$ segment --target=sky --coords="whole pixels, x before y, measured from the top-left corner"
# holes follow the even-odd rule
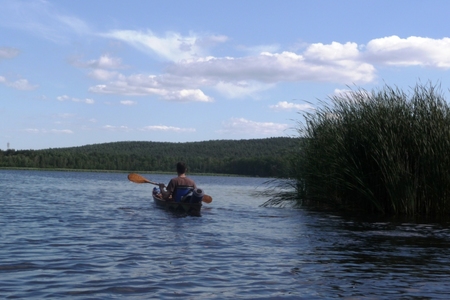
[[[233,140],[297,136],[305,113],[314,113],[315,107],[335,94],[351,89],[375,90],[387,85],[396,86],[407,91],[420,82],[440,85],[447,99],[450,74],[450,27],[448,22],[449,0],[339,0],[248,0],[244,1],[230,0],[147,0],[108,0],[46,1],[0,0],[0,150],[17,150],[59,148],[120,141],[188,142],[215,140]]]

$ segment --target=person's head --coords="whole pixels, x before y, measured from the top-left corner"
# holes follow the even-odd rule
[[[184,174],[186,172],[187,168],[185,163],[183,162],[178,162],[176,168],[177,166],[177,173],[180,174]]]

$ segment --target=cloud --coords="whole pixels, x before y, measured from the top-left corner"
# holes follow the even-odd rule
[[[214,87],[218,92],[225,96],[229,98],[233,98],[252,97],[256,94],[260,92],[271,88],[275,86],[275,84],[264,84],[260,82],[254,81],[249,81],[241,80],[243,81],[231,82],[227,82],[221,81],[215,84]]]
[[[154,125],[150,126],[146,126],[141,128],[139,128],[136,130],[143,131],[151,131],[170,132],[182,133],[185,132],[193,132],[197,131],[193,128],[183,128],[170,126],[162,125]],[[135,130],[137,129],[130,128],[129,127],[124,125],[120,126],[108,125],[104,125],[106,126],[102,126],[102,129],[115,132],[127,132]]]
[[[350,96],[353,92],[352,90],[348,89],[335,89],[332,96],[336,96],[343,97]]]
[[[351,82],[369,82],[373,80],[375,75],[375,68],[371,65],[365,62],[359,61],[359,57],[355,57],[356,45],[344,47],[341,51],[341,55],[336,55],[332,58],[329,57],[332,50],[325,45],[319,47],[310,46],[314,48],[306,51],[305,55],[290,52],[274,53],[265,52],[255,56],[237,58],[225,57],[220,58],[214,57],[209,57],[192,60],[188,60],[173,64],[166,70],[170,74],[180,76],[190,76],[203,77],[219,81],[232,82],[250,80],[266,83],[313,81],[346,83]],[[338,48],[333,45],[331,48]]]
[[[6,77],[2,76],[0,76],[0,83],[4,84],[6,86],[19,90],[25,90],[23,91],[32,90],[38,88],[38,85],[34,85],[29,83],[28,80],[24,79],[20,79],[15,81],[9,81]]]
[[[135,105],[138,103],[136,101],[128,100],[123,100],[119,102],[121,103],[120,104],[128,106]]]
[[[122,75],[118,76],[117,80],[106,84],[97,85],[89,88],[90,92],[105,94],[117,94],[129,96],[142,96],[153,95],[158,96],[162,99],[170,101],[189,102],[212,102],[214,99],[206,95],[199,89],[180,88],[167,81],[162,83],[163,78],[151,75],[145,75],[139,74],[137,75],[132,75],[127,77]]]
[[[103,84],[90,87],[89,91],[96,93],[132,96],[157,96],[161,99],[169,101],[189,101],[212,102],[214,98],[204,93],[206,89],[215,91],[228,98],[258,97],[261,92],[275,87],[278,83],[291,82],[328,82],[344,84],[362,84],[372,82],[376,79],[376,66],[383,65],[405,66],[418,65],[427,67],[446,68],[450,67],[450,38],[437,39],[411,37],[404,39],[394,36],[371,40],[365,45],[359,45],[353,42],[340,43],[335,41],[329,44],[317,43],[306,45],[298,53],[290,51],[276,52],[277,48],[269,45],[265,47],[267,51],[241,57],[217,57],[206,54],[206,48],[202,48],[208,39],[194,34],[184,37],[177,33],[168,33],[163,37],[157,36],[150,31],[145,32],[129,31],[115,31],[106,35],[107,37],[124,40],[136,47],[155,53],[171,61],[160,74],[136,74],[126,75],[104,69],[95,69],[90,73],[91,77],[103,81]],[[217,36],[211,38],[209,42],[226,42],[226,37]],[[115,65],[110,57],[104,57],[104,66]],[[288,109],[284,103],[272,109]],[[99,60],[91,63],[92,68],[100,65]],[[264,49],[256,47],[255,51]]]
[[[219,130],[220,133],[237,134],[241,134],[241,133],[253,135],[280,135],[290,127],[286,124],[275,123],[269,122],[257,122],[248,120],[244,118],[232,118],[227,122],[223,123],[223,129]]]
[[[73,134],[73,131],[68,129],[58,130],[60,129],[54,129],[50,130],[51,133],[60,134]]]
[[[366,45],[366,54],[367,60],[372,61],[376,63],[395,66],[421,66],[447,69],[450,68],[450,38],[435,39],[429,38],[412,36],[404,39],[397,36],[391,36],[372,40]]]
[[[228,37],[224,35],[210,35],[206,36],[198,36],[195,42],[199,47],[206,48],[212,47],[216,45],[222,43],[226,43],[224,42],[228,41]]]
[[[124,69],[129,67],[124,65],[121,59],[116,57],[113,57],[108,54],[102,54],[99,59],[95,59],[87,61],[83,61],[78,58],[70,58],[69,63],[76,67],[80,68],[91,69],[91,70],[88,74],[88,76],[96,80],[102,81],[106,81],[115,79],[121,75],[120,73],[113,70],[120,69]]]
[[[173,63],[167,67],[164,73],[157,75],[134,74],[129,76],[103,71],[92,72],[90,76],[103,80],[111,80],[107,83],[91,87],[89,91],[96,93],[109,94],[117,94],[134,96],[156,95],[165,100],[213,102],[213,98],[204,94],[202,88],[211,87],[226,97],[235,98],[253,96],[260,92],[271,88],[280,82],[323,81],[334,81],[343,83],[352,82],[370,82],[375,77],[375,70],[372,65],[359,61],[360,56],[357,45],[350,43],[345,44],[333,43],[331,45],[315,44],[307,48],[304,55],[291,52],[272,53],[266,52],[257,55],[238,58],[226,57],[209,57],[191,58]]]
[[[46,133],[55,134],[71,134],[75,133],[71,130],[67,129],[51,129],[51,130],[32,128],[28,128],[23,130],[26,132],[36,134],[42,133],[43,134],[48,134]]]
[[[0,47],[0,59],[7,59],[12,58],[18,55],[20,51],[18,49],[7,47]]]
[[[56,115],[56,117],[64,119],[67,119],[75,117],[76,115],[72,113],[60,113]]]
[[[95,102],[94,100],[89,98],[83,99],[76,98],[67,96],[68,95],[62,95],[64,96],[60,96],[56,97],[57,100],[62,102],[65,101],[79,102],[89,104],[94,104]]]
[[[90,34],[89,26],[82,20],[73,16],[60,13],[49,1],[11,1],[2,1],[2,8],[0,11],[0,26],[2,26],[27,31],[36,36],[58,43],[67,43],[71,34],[81,35]]]
[[[176,133],[185,132],[193,132],[197,131],[193,128],[183,128],[170,126],[160,125],[155,125],[151,126],[146,126],[140,129],[140,130],[145,131],[153,131],[172,132],[178,132]]]
[[[96,70],[92,70],[88,75],[90,75],[88,76],[96,80],[102,81],[106,81],[111,80],[116,78],[120,75],[118,72],[105,70],[99,69],[94,69]]]
[[[280,48],[280,45],[276,44],[270,44],[266,45],[261,45],[248,47],[246,46],[239,46],[238,49],[246,52],[250,55],[258,55],[264,52],[272,52],[270,53],[278,52]]]
[[[19,79],[19,80],[12,82],[8,83],[7,85],[15,89],[22,90],[33,90],[37,88],[39,86],[37,85],[33,85],[28,82],[28,80],[24,79]]]
[[[169,91],[163,94],[162,98],[167,100],[183,102],[195,102],[193,101],[202,102],[212,102],[213,100],[211,97],[207,96],[199,89],[183,89],[181,90],[173,91]]]
[[[290,103],[286,101],[281,101],[274,105],[268,106],[272,109],[276,111],[293,111],[291,110],[301,111],[314,109],[315,108],[311,105],[306,103],[304,104],[302,104]]]
[[[106,125],[101,128],[108,130],[109,131],[117,131],[128,132],[132,130],[127,126],[124,125],[120,126]]]
[[[161,89],[146,86],[142,84],[135,85],[125,80],[121,81],[111,82],[107,84],[102,84],[91,87],[87,90],[90,92],[102,94],[113,94],[131,96],[136,96],[157,95],[161,95],[166,92]]]
[[[23,130],[26,132],[31,133],[39,133],[40,131],[39,129],[33,128],[28,128]]]
[[[201,57],[206,55],[206,49],[218,43],[222,43],[226,41],[228,37],[215,35],[209,36],[202,36],[192,33],[187,36],[182,36],[181,34],[174,32],[166,32],[164,36],[159,36],[148,30],[144,32],[140,31],[126,30],[116,30],[102,34],[102,36],[119,40],[128,44],[143,52],[151,54],[155,54],[159,57],[171,61],[178,61],[195,57]]]
[[[121,59],[116,57],[113,57],[108,54],[102,54],[98,59],[94,59],[87,61],[82,61],[81,59],[77,58],[71,58],[70,63],[77,67],[83,68],[100,69],[122,69],[128,67],[123,64]]]

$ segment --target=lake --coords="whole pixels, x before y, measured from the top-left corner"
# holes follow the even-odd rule
[[[212,176],[191,176],[200,188],[213,197],[212,204],[204,204],[201,217],[179,216],[155,207],[151,200],[152,185],[130,183],[124,173],[67,172],[11,170],[0,170],[0,297],[4,299],[172,299],[446,299],[450,298],[450,225],[444,222],[438,223],[365,219],[303,209],[259,207],[268,199],[255,193],[265,188],[267,179]],[[149,180],[167,183],[172,176],[155,174],[142,174]]]

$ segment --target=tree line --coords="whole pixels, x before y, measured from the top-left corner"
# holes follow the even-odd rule
[[[215,140],[209,141],[180,143],[135,141],[106,143],[64,148],[52,148],[40,150],[12,150],[0,151],[0,167],[31,168],[39,168],[89,170],[136,171],[167,172],[174,172],[176,162],[185,160],[191,173],[206,173],[229,174],[266,177],[287,177],[289,154],[297,147],[298,139],[283,137],[272,138],[244,140]]]

